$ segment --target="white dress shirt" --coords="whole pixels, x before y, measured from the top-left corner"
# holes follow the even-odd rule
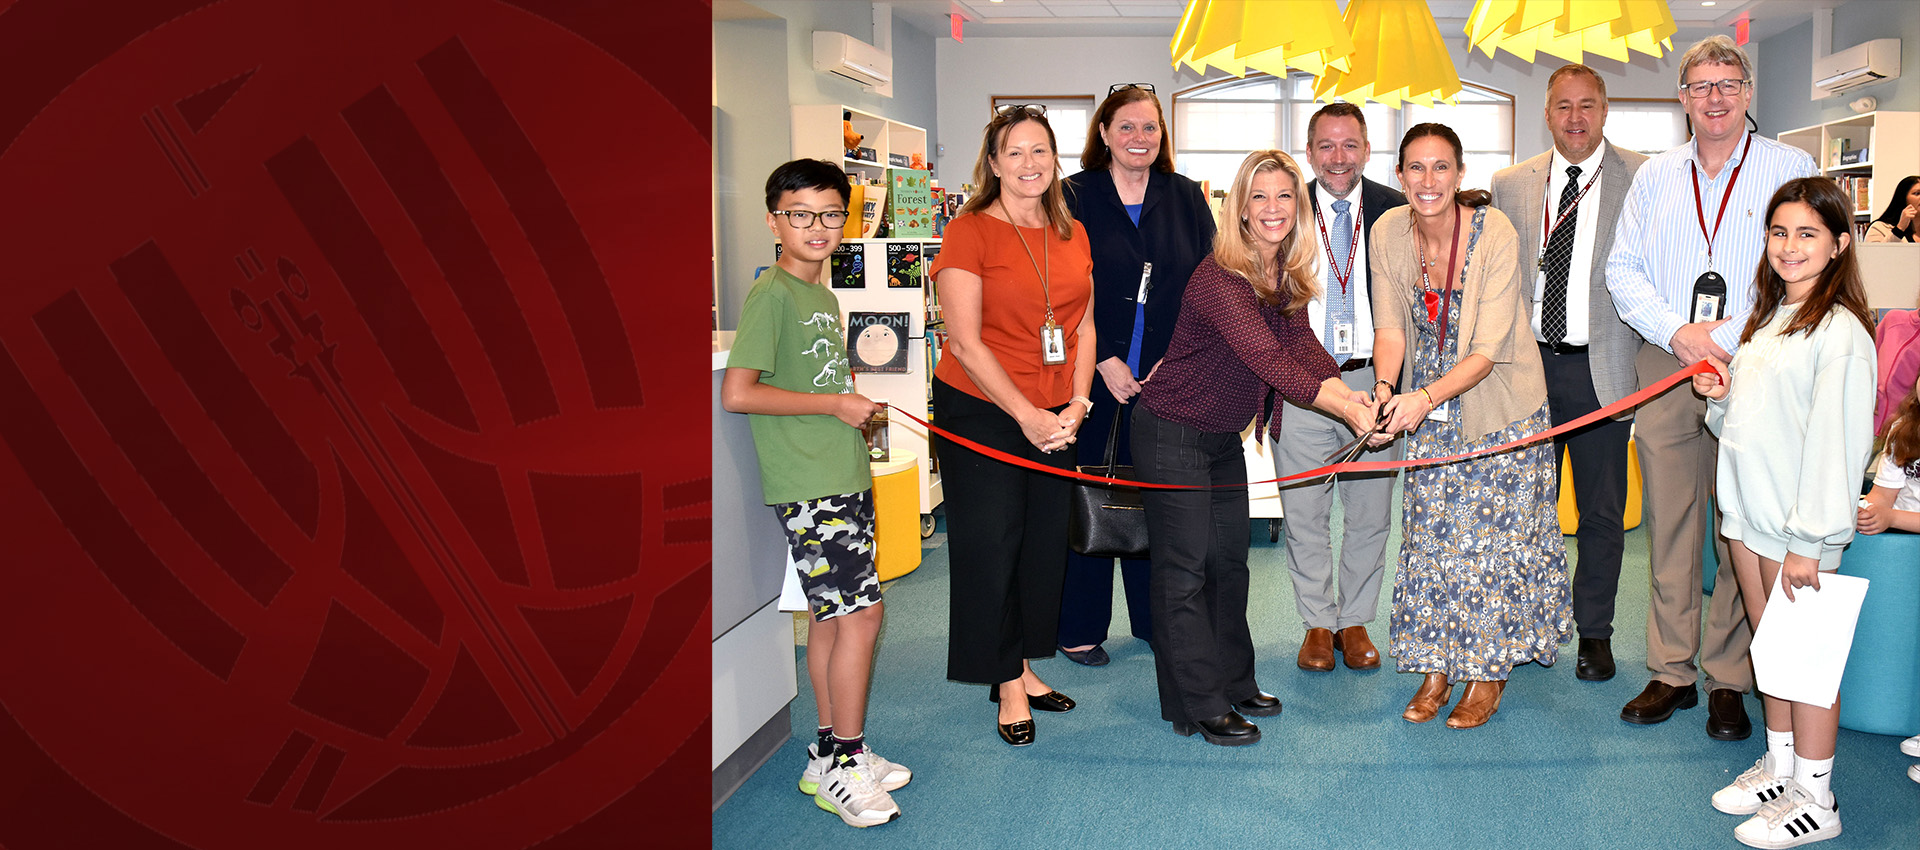
[[[1348,213],[1359,229],[1354,238],[1352,269],[1347,284],[1353,298],[1355,318],[1353,358],[1365,359],[1373,357],[1374,333],[1367,276],[1368,271],[1366,235],[1361,206],[1363,185],[1357,178],[1353,189],[1346,199],[1352,203]],[[1326,286],[1339,286],[1330,270],[1336,265],[1345,270],[1346,256],[1329,259],[1333,252],[1328,239],[1321,239],[1318,230],[1320,225],[1310,221],[1303,221],[1298,224],[1313,227],[1316,240],[1320,242],[1319,277],[1322,288],[1308,305],[1309,320],[1316,336],[1325,345]],[[1316,181],[1315,202],[1330,238],[1336,216],[1331,204],[1337,200],[1323,183]]]
[[[1589,302],[1593,255],[1598,225],[1600,185],[1595,185],[1579,198],[1567,284],[1565,345],[1586,345],[1590,342]],[[1533,255],[1520,258],[1523,264],[1532,261],[1536,266],[1543,255],[1548,234],[1546,228],[1558,219],[1559,200],[1568,182],[1566,170],[1570,165],[1581,168],[1576,194],[1597,176],[1597,169],[1607,148],[1605,140],[1584,160],[1577,163],[1569,162],[1556,147],[1550,161],[1550,179],[1543,208],[1547,218],[1539,223],[1541,242],[1533,248]],[[1545,342],[1541,326],[1546,279],[1545,269],[1537,269],[1533,290],[1532,329],[1537,340]]]

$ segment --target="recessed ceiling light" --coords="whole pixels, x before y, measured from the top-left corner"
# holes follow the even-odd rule
[[[1702,0],[1704,1],[1700,4],[1705,7],[1710,7],[1716,5],[1716,0]],[[994,2],[1000,2],[1000,0],[994,0]]]

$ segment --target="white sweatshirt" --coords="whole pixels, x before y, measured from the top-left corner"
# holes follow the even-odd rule
[[[1783,561],[1788,552],[1819,560],[1822,571],[1837,569],[1841,552],[1854,536],[1857,501],[1870,454],[1876,387],[1875,351],[1871,335],[1849,311],[1836,306],[1814,330],[1785,337],[1780,335],[1796,311],[1793,305],[1781,305],[1770,322],[1738,350],[1730,365],[1730,395],[1708,406],[1706,424],[1720,439],[1716,496],[1722,515],[1722,532],[1768,560]]]

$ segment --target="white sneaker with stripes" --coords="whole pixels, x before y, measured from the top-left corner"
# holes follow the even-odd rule
[[[1903,753],[1912,756],[1920,757],[1920,734],[1906,739],[1900,744],[1900,748]]]
[[[1761,809],[1759,813],[1736,827],[1735,838],[1747,846],[1772,850],[1794,847],[1839,836],[1842,830],[1836,797],[1831,808],[1820,806],[1804,788],[1788,779],[1786,794]]]
[[[1733,783],[1714,793],[1711,799],[1712,807],[1724,813],[1738,815],[1751,815],[1760,811],[1763,806],[1784,794],[1786,783],[1766,770],[1764,756],[1751,767],[1738,776]]]
[[[892,762],[872,751],[869,745],[865,752],[869,766],[875,775],[882,790],[891,792],[907,785],[912,780],[912,772],[906,766]],[[831,768],[831,756],[821,754],[816,743],[810,743],[807,748],[808,763],[798,785],[800,791],[810,796],[814,795],[826,772]]]
[[[857,753],[850,756],[835,756],[835,765],[826,771],[814,797],[817,807],[838,815],[847,825],[862,828],[883,824],[899,818],[901,812],[890,796],[871,775],[871,768],[866,759],[866,753]]]
[[[1919,784],[1920,782],[1920,764],[1910,765],[1907,772],[1908,777]]]

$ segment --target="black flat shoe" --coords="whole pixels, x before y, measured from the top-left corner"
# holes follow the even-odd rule
[[[1260,740],[1260,732],[1257,726],[1247,721],[1235,711],[1231,710],[1222,716],[1189,722],[1172,722],[1173,731],[1184,736],[1190,736],[1197,732],[1210,744],[1222,746],[1238,746],[1254,744]]]
[[[1578,642],[1577,660],[1575,670],[1576,678],[1583,681],[1609,681],[1615,674],[1615,666],[1610,647],[1610,639],[1600,639],[1580,638]]]
[[[1110,657],[1101,645],[1096,644],[1085,650],[1069,650],[1064,647],[1059,648],[1061,653],[1069,660],[1085,666],[1095,667],[1104,666],[1110,663]]]
[[[1065,712],[1070,711],[1076,707],[1077,703],[1069,697],[1058,691],[1054,690],[1044,694],[1027,696],[1027,701],[1030,708],[1036,710],[1052,712]],[[999,704],[998,685],[989,685],[989,692],[990,702]]]
[[[1254,696],[1233,704],[1233,709],[1242,715],[1264,717],[1279,715],[1282,711],[1282,703],[1278,698],[1261,690]]]
[[[998,734],[1007,744],[1016,747],[1028,746],[1035,742],[1035,725],[1031,719],[1027,719],[1008,724],[997,724]]]

